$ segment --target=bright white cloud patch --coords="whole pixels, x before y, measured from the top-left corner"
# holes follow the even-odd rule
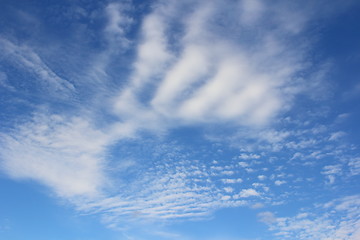
[[[256,36],[252,37],[253,46],[250,48],[240,40],[230,38],[222,28],[209,19],[215,19],[227,8],[219,3],[200,3],[199,9],[186,14],[174,8],[179,4],[169,1],[154,11],[144,19],[142,28],[143,40],[138,47],[138,56],[133,65],[135,70],[128,85],[116,100],[116,110],[121,116],[125,114],[134,117],[148,115],[148,111],[152,112],[158,120],[162,119],[186,123],[229,121],[247,125],[255,125],[267,123],[271,118],[288,106],[291,95],[289,90],[296,92],[297,87],[293,85],[295,74],[304,66],[302,56],[294,47],[285,45],[284,39],[294,37],[280,24],[281,31],[269,32],[263,27],[254,24],[254,28],[264,31],[265,37],[261,38]],[[183,35],[176,35],[177,44],[170,43],[174,37],[170,29],[177,15],[187,19],[179,23],[184,31]],[[260,3],[245,3],[245,12],[260,11]],[[143,99],[142,94],[146,91],[153,91],[149,93],[150,99]],[[169,10],[173,15],[168,15],[164,9]],[[242,19],[234,19],[240,23]],[[151,81],[152,88],[148,88]],[[149,104],[149,108],[144,107]]]
[[[7,135],[2,134],[1,137],[2,150],[0,155],[2,160],[1,167],[11,176],[15,178],[26,179],[34,179],[52,188],[59,196],[66,197],[96,195],[105,183],[106,178],[103,174],[104,164],[104,155],[105,145],[108,144],[108,137],[102,132],[92,128],[89,122],[80,118],[65,118],[58,115],[46,116],[40,115],[34,117],[33,121],[19,126],[18,129]]]
[[[260,192],[259,194],[255,189],[251,189],[252,188],[248,189],[245,189],[241,191],[237,196],[236,194],[236,197],[241,198],[246,198],[256,196],[254,197],[259,196],[260,196]]]

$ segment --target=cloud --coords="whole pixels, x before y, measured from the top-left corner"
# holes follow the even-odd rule
[[[59,115],[36,115],[31,122],[24,123],[9,133],[7,134],[2,133],[0,139],[2,147],[1,155],[1,169],[15,179],[32,179],[52,188],[61,197],[89,196],[98,194],[106,182],[106,178],[103,171],[105,166],[104,157],[105,146],[109,143],[108,136],[104,133],[96,129],[92,128],[91,124],[85,119],[79,118],[66,118]]]
[[[259,25],[253,26],[264,31],[265,37],[251,39],[253,45],[250,49],[246,44],[228,37],[224,29],[209,20],[217,17],[227,9],[223,4],[216,2],[202,3],[194,10],[185,15],[181,10],[188,7],[187,3],[182,5],[173,1],[168,1],[154,9],[152,13],[145,17],[142,27],[142,39],[137,47],[137,57],[133,65],[134,70],[127,87],[123,89],[115,100],[115,111],[120,117],[138,118],[138,116],[152,116],[145,122],[154,121],[156,125],[164,126],[164,122],[177,125],[198,123],[231,122],[248,126],[254,126],[268,123],[273,117],[288,107],[296,86],[291,81],[299,70],[304,68],[302,54],[282,40],[288,36],[286,28],[276,32],[269,31]],[[244,12],[257,12],[260,16],[263,12],[270,11],[266,6],[262,7],[260,2],[254,3],[244,2]],[[174,33],[169,30],[173,27],[175,19],[183,16],[183,21],[176,23],[185,31],[180,35],[176,35],[176,44],[172,43]],[[170,11],[171,15],[163,9]],[[142,97],[145,92],[147,97]],[[241,19],[234,19],[241,22]]]
[[[14,63],[18,67],[27,71],[35,76],[35,78],[40,80],[38,83],[45,93],[50,92],[52,97],[58,97],[62,98],[67,97],[73,95],[75,88],[73,84],[69,81],[62,78],[49,68],[42,60],[38,54],[37,54],[28,47],[15,44],[7,39],[0,38],[0,48],[3,52],[2,59],[6,58],[6,60]]]
[[[255,23],[259,21],[265,8],[263,2],[258,0],[253,1],[249,0],[245,0],[243,1],[239,1],[239,8],[241,11],[240,19],[241,23],[242,23],[249,26],[254,26]]]
[[[260,196],[260,193],[258,192],[254,189],[248,188],[250,189],[245,189],[241,190],[241,192],[237,195],[236,196],[236,197],[241,198],[256,197]]]
[[[263,222],[267,224],[272,224],[276,222],[276,218],[274,214],[271,212],[262,212],[257,215],[259,219],[259,221]]]
[[[329,139],[331,141],[337,140],[342,137],[346,135],[346,133],[342,131],[340,131],[338,132],[332,133]]]
[[[259,159],[260,157],[260,155],[256,154],[247,154],[243,153],[237,158],[245,160],[252,159]]]
[[[239,165],[240,166],[244,168],[248,167],[250,165],[248,163],[244,162],[240,162],[238,163]]]
[[[12,86],[11,85],[8,81],[7,75],[3,72],[0,72],[0,87],[4,88],[11,91],[15,91],[16,89]]]
[[[335,176],[338,176],[343,174],[342,167],[339,163],[338,165],[330,165],[324,166],[323,171],[321,173],[326,176],[329,184],[333,184],[335,181]]]
[[[230,193],[231,193],[235,190],[234,189],[230,187],[226,187],[224,188],[225,192]]]
[[[258,178],[260,180],[265,180],[267,177],[264,175],[259,175]]]
[[[234,5],[229,2],[213,1],[160,1],[152,6],[142,17],[137,39],[130,39],[128,31],[136,19],[130,16],[131,7],[125,4],[111,3],[104,9],[107,23],[102,32],[109,43],[87,73],[94,79],[110,85],[112,89],[106,89],[98,105],[88,104],[98,95],[89,97],[83,107],[87,112],[77,105],[72,111],[74,115],[52,109],[28,119],[1,134],[1,169],[13,178],[35,180],[49,187],[58,195],[70,201],[80,212],[99,214],[107,226],[116,228],[133,222],[207,218],[214,211],[220,208],[244,206],[264,206],[260,201],[274,205],[282,203],[290,191],[284,184],[292,180],[275,180],[274,184],[289,192],[275,197],[265,180],[264,170],[278,172],[269,179],[274,180],[280,171],[286,171],[293,167],[316,165],[332,182],[346,164],[353,175],[359,173],[358,157],[338,164],[313,161],[326,157],[335,163],[344,149],[327,140],[340,140],[343,132],[336,132],[331,135],[326,127],[314,124],[313,119],[297,120],[279,117],[293,107],[295,97],[302,92],[312,92],[314,85],[307,88],[309,81],[298,76],[310,71],[311,61],[307,57],[309,47],[300,35],[312,18],[303,11],[295,12],[280,0],[274,8],[263,1],[245,1]],[[78,93],[74,86],[90,84],[83,79],[75,84],[57,75],[32,48],[1,39],[0,47],[12,61],[36,76],[39,84],[54,95],[67,96]],[[232,129],[230,135],[226,130],[227,137],[217,134],[220,147],[238,151],[231,162],[221,154],[198,150],[194,156],[201,156],[201,160],[196,160],[188,149],[179,150],[181,143],[163,143],[171,139],[165,132],[184,127],[217,127],[219,131]],[[276,218],[270,211],[259,214],[261,220],[284,232],[289,232],[317,225],[323,218],[306,221],[307,214],[303,214],[293,218]],[[130,73],[111,78],[107,71],[128,46],[134,46],[134,51],[125,56]],[[155,133],[156,143],[151,144],[143,138],[150,132]],[[125,149],[127,145],[142,145],[139,149]],[[256,165],[269,164],[269,169]],[[0,80],[0,84],[6,84],[5,80]],[[304,186],[295,185],[296,189]]]
[[[349,165],[351,175],[360,175],[360,159],[359,157],[355,157],[351,159],[350,160],[348,163],[348,167]]]
[[[277,180],[273,183],[278,186],[279,186],[286,183],[286,181],[282,180]]]
[[[240,178],[236,178],[238,179],[222,179],[222,182],[225,183],[229,184],[240,183],[244,181]]]
[[[251,199],[247,200],[240,199],[234,190],[240,186],[234,184],[243,182],[238,179],[231,183],[233,187],[223,185],[218,183],[219,174],[213,176],[209,174],[212,166],[206,167],[203,162],[195,162],[190,160],[178,161],[165,161],[162,159],[157,159],[154,167],[145,171],[140,170],[143,175],[133,178],[130,185],[118,174],[119,184],[115,195],[91,202],[83,203],[78,206],[80,211],[92,213],[101,213],[103,220],[107,225],[116,226],[120,226],[132,223],[147,221],[158,221],[167,222],[182,219],[201,219],[208,218],[211,213],[219,208],[254,205]],[[246,189],[241,192],[241,197],[259,196],[257,192],[251,189]],[[135,167],[139,172],[140,164],[128,167],[126,171],[132,171]],[[173,151],[168,154],[174,155]],[[181,158],[180,154],[177,158]]]
[[[109,36],[108,36],[110,41],[111,39],[112,43],[112,44],[116,44],[118,46],[124,45],[122,46],[124,47],[129,44],[129,40],[126,36],[126,31],[129,27],[129,26],[133,21],[133,19],[129,16],[128,12],[130,7],[129,6],[125,4],[115,3],[110,3],[105,9],[108,18],[108,22],[106,26],[105,31]]]
[[[342,165],[328,165],[326,166],[325,166],[323,171],[322,173],[326,175],[334,174],[336,175],[341,174],[342,171],[341,166]]]
[[[337,239],[354,240],[359,237],[360,222],[357,216],[359,216],[359,196],[355,195],[334,200],[325,204],[321,204],[319,209],[315,209],[312,211],[299,213],[296,217],[281,217],[275,218],[273,213],[269,212],[260,214],[260,219],[265,223],[269,224],[270,228],[275,234],[283,239],[293,239],[295,238],[300,240],[315,239],[326,239],[333,240]]]

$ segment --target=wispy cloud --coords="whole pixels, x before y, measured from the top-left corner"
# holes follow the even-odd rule
[[[0,48],[3,53],[2,58],[5,58],[26,71],[34,75],[35,79],[41,80],[38,83],[40,87],[43,92],[50,92],[52,97],[58,97],[62,98],[70,96],[74,94],[75,88],[73,84],[67,80],[60,77],[47,66],[36,53],[26,46],[21,46],[14,43],[6,39],[0,38]]]
[[[104,150],[105,145],[109,144],[108,137],[102,132],[96,129],[92,128],[91,124],[86,119],[78,118],[68,118],[57,115],[36,115],[32,121],[18,126],[18,128],[6,134],[2,133],[1,138],[2,151],[0,155],[2,160],[1,164],[1,168],[7,172],[11,177],[21,179],[31,179],[36,180],[52,188],[61,197],[89,196],[98,194],[106,182],[106,177],[103,172],[105,165],[105,154]]]
[[[11,85],[8,80],[7,76],[4,72],[0,72],[0,87],[4,88],[11,91],[15,91],[16,89],[15,87],[11,86]]]
[[[316,210],[316,214],[312,211],[306,212],[302,212],[293,217],[276,217],[270,212],[264,212],[259,214],[260,220],[270,225],[270,230],[274,231],[276,235],[284,239],[294,239],[294,238],[302,240],[309,239],[328,239],[330,240],[335,239],[354,240],[359,238],[360,234],[360,222],[358,218],[359,214],[359,206],[360,202],[359,197],[355,195],[335,200],[319,206]]]
[[[138,48],[138,57],[133,64],[135,69],[128,87],[124,89],[116,101],[116,109],[119,115],[131,115],[138,116],[137,112],[143,113],[146,117],[148,110],[159,119],[180,124],[205,122],[232,121],[247,125],[254,125],[267,123],[273,116],[287,108],[293,94],[301,90],[293,81],[297,72],[305,68],[302,51],[294,48],[285,39],[290,40],[294,35],[285,26],[279,25],[279,31],[269,31],[257,24],[253,24],[254,29],[264,31],[264,37],[249,34],[252,47],[248,47],[249,42],[238,41],[229,36],[221,27],[215,24],[209,19],[217,19],[227,8],[218,2],[196,3],[200,7],[186,15],[180,10],[176,10],[177,3],[170,1],[153,11],[150,15],[145,18],[142,29],[144,37]],[[169,42],[176,37],[167,29],[171,29],[175,16],[180,16],[184,18],[180,26],[184,31],[183,35],[177,35],[176,45]],[[241,24],[241,19],[228,19],[222,15],[221,21],[227,21],[234,20]],[[252,11],[260,7],[255,4],[245,6]],[[260,12],[264,11],[264,14],[270,14],[268,9],[265,5]],[[169,16],[162,10],[168,8],[173,15]],[[148,97],[142,97],[143,92],[147,92]],[[181,9],[190,7],[185,4]]]
[[[123,4],[117,3],[110,3],[106,8],[105,10],[107,14],[108,19],[108,23],[105,29],[105,32],[109,35],[108,38],[112,43],[114,45],[118,47],[125,47],[129,44],[129,40],[126,36],[126,32],[133,21],[133,20],[127,12],[130,10],[130,5]]]

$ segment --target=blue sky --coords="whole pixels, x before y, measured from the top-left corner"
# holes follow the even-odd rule
[[[93,240],[101,239],[118,240],[263,240],[288,239],[353,240],[360,239],[360,151],[359,103],[360,97],[360,4],[356,1],[265,1],[261,0],[107,1],[68,1],[2,0],[0,10],[0,231],[0,239]]]

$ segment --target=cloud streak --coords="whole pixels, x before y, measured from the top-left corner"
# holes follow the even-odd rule
[[[187,15],[183,16],[183,12],[174,10],[177,3],[170,1],[158,8],[145,18],[142,28],[144,38],[138,47],[138,56],[134,63],[134,71],[127,88],[126,87],[115,101],[116,111],[120,116],[133,115],[135,119],[142,111],[146,117],[149,110],[160,123],[177,121],[177,124],[223,122],[229,121],[248,126],[267,124],[275,115],[288,108],[293,94],[301,90],[294,82],[297,72],[305,68],[303,53],[289,44],[289,40],[297,36],[289,32],[286,26],[279,25],[279,31],[270,31],[265,28],[255,24],[250,26],[258,31],[263,32],[263,36],[251,36],[252,47],[248,48],[248,42],[243,43],[234,39],[210,19],[217,19],[226,9],[225,5],[215,2],[199,3],[198,10],[192,11]],[[184,21],[179,23],[184,32],[182,36],[177,35],[176,47],[169,42],[176,37],[169,31],[172,27],[173,19],[180,16],[184,17]],[[173,15],[164,14],[163,8],[169,9]],[[234,20],[222,16],[222,21]],[[178,9],[190,7],[185,4]],[[265,6],[260,12],[268,10]],[[148,97],[143,98],[144,91]]]
[[[25,46],[20,46],[13,43],[12,42],[2,38],[0,38],[0,49],[2,50],[3,54],[2,58],[6,58],[25,70],[34,75],[36,79],[40,80],[39,85],[42,89],[43,92],[51,92],[50,96],[61,98],[68,97],[74,94],[75,88],[73,84],[67,80],[60,77],[47,66],[36,53],[29,48]]]

